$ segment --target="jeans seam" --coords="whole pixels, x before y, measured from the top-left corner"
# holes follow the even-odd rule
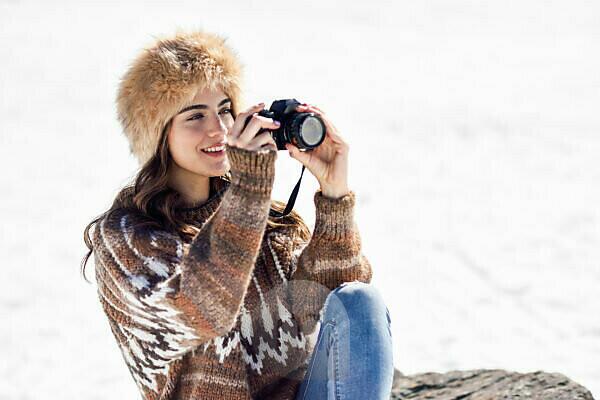
[[[334,343],[332,346],[335,350],[331,353],[334,354],[334,361],[335,366],[334,375],[334,381],[335,395],[337,400],[341,399],[341,391],[339,388],[339,343],[338,336],[337,327],[333,319],[333,332],[335,333],[334,338]]]
[[[308,381],[306,383],[304,392],[302,396],[302,400],[306,399],[306,394],[308,391],[309,386],[310,382],[310,378],[312,375],[313,369],[315,365],[315,360],[312,359],[315,357],[319,347],[319,345],[322,341],[325,334],[324,327],[331,321],[326,321],[320,329],[322,330],[317,342],[314,347],[313,352],[311,356],[311,362],[310,369],[308,372],[308,376],[304,378]]]

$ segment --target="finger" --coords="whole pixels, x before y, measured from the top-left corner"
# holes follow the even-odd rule
[[[325,169],[325,163],[314,155],[314,151],[306,151],[302,152],[295,146],[293,144],[287,143],[286,146],[291,157],[297,160],[306,167],[314,174]]]
[[[263,109],[264,107],[264,103],[260,103],[250,107],[246,110],[238,114],[231,129],[228,135],[235,139],[240,135],[246,120],[249,116]]]
[[[254,137],[248,144],[246,148],[253,150],[264,148],[264,147],[276,149],[276,144],[270,132],[266,131]]]
[[[277,145],[274,143],[269,143],[260,148],[263,149],[267,149],[271,150],[278,151]]]
[[[323,110],[318,107],[314,105],[308,104],[305,105],[312,108],[313,108],[320,112],[320,113],[325,114]]]
[[[298,107],[301,107],[310,108],[320,113],[321,114],[325,114],[325,112],[321,109],[318,107],[314,105],[308,104],[303,104]]]
[[[335,142],[339,144],[345,144],[345,142],[339,133],[337,129],[326,115],[319,109],[314,106],[299,106],[299,111],[308,112],[312,112],[320,116],[325,124],[327,133],[331,138]]]
[[[290,156],[305,165],[309,162],[310,158],[310,154],[307,153],[309,152],[302,152],[294,145],[290,143],[286,143],[286,148],[288,151]]]
[[[317,108],[313,106],[308,106],[300,105],[302,106],[298,106],[298,110],[302,112],[311,112],[315,114],[320,116],[325,122],[326,119],[328,123],[333,126],[324,112]]]
[[[280,125],[271,118],[264,117],[259,115],[256,113],[252,115],[252,116],[248,124],[237,138],[239,142],[243,144],[248,143],[253,139],[262,128],[273,130],[277,129]]]

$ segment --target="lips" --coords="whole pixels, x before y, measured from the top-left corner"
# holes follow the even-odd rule
[[[211,145],[201,149],[201,150],[205,150],[211,148],[222,145],[223,146],[225,146],[226,142],[222,141],[224,142],[217,142]]]

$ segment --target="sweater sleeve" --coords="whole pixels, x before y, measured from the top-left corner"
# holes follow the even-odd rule
[[[351,191],[346,195],[336,199],[325,197],[319,189],[314,196],[316,211],[315,227],[309,242],[293,241],[289,270],[290,278],[289,293],[293,311],[295,316],[305,328],[306,332],[311,332],[318,320],[325,299],[329,292],[343,283],[357,280],[366,283],[370,283],[372,278],[372,268],[369,262],[362,252],[360,235],[354,219],[355,193]]]
[[[266,226],[274,177],[275,150],[253,151],[227,146],[227,153],[231,166],[231,182],[214,214],[207,220],[190,243],[183,243],[179,236],[166,230],[143,227],[135,214],[119,211],[100,221],[94,232],[93,239],[99,297],[125,359],[138,383],[151,387],[152,381],[147,372],[158,373],[169,362],[180,357],[197,346],[230,331],[234,325],[250,281]]]

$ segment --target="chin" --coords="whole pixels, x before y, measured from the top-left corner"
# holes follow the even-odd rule
[[[229,164],[226,165],[227,168],[221,168],[215,169],[208,171],[206,170],[196,172],[200,175],[212,177],[216,177],[225,175],[230,170],[229,165]]]
[[[190,160],[187,166],[182,166],[182,167],[195,175],[209,177],[222,176],[230,170],[230,164],[228,158],[223,158],[225,159],[211,161],[211,160],[198,159]]]

